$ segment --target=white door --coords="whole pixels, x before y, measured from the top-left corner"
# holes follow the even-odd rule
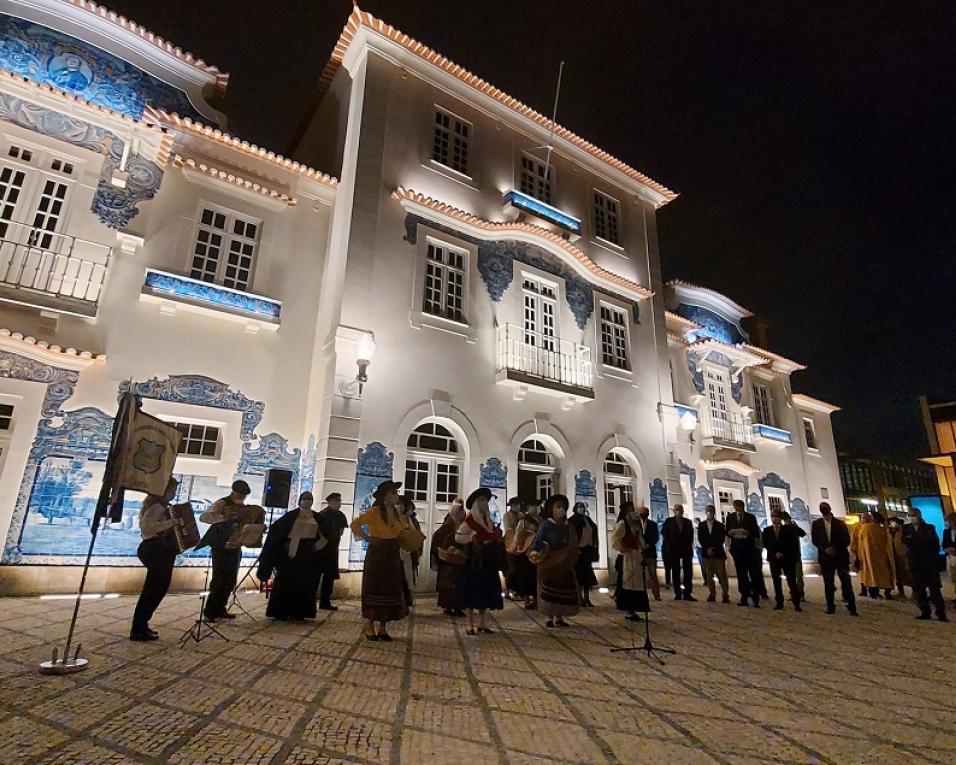
[[[729,419],[728,408],[728,400],[729,380],[726,370],[707,367],[705,371],[705,377],[708,400],[708,409],[713,437],[727,439],[732,435]]]
[[[556,320],[556,289],[554,285],[526,275],[523,279],[523,312],[524,350],[526,358],[526,366],[523,371],[542,377],[553,378],[559,371],[558,348]]]
[[[729,514],[734,512],[733,503],[736,500],[744,500],[743,492],[742,488],[730,486],[721,486],[716,488],[717,508],[717,516],[720,521],[726,523],[726,519]]]

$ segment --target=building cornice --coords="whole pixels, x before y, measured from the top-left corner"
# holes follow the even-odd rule
[[[745,308],[726,296],[710,288],[681,280],[675,279],[666,282],[665,286],[673,290],[678,297],[685,297],[692,300],[696,297],[701,301],[693,304],[703,304],[703,307],[722,308],[734,314],[737,321],[753,316],[752,312]]]
[[[71,347],[66,348],[56,345],[52,345],[46,341],[39,341],[31,336],[25,336],[21,333],[4,328],[0,328],[0,348],[55,367],[73,370],[82,370],[95,363],[105,363],[106,356],[102,354],[94,354],[88,351],[81,351]]]
[[[466,229],[469,234],[484,240],[503,240],[534,241],[560,256],[596,284],[633,299],[649,299],[654,293],[637,283],[606,270],[597,265],[581,250],[559,235],[538,226],[521,222],[493,222],[405,188],[399,187],[392,193],[392,197],[400,202],[406,210],[459,229]]]
[[[254,144],[234,137],[220,130],[195,122],[191,119],[157,109],[148,109],[144,115],[158,123],[213,141],[229,148],[257,158],[314,181],[333,189],[338,186],[338,180],[327,174],[296,161],[288,159],[274,152],[261,148]]]
[[[798,406],[808,409],[821,412],[827,414],[831,414],[835,412],[841,411],[841,407],[814,398],[803,394],[793,393],[792,398],[793,402]]]
[[[284,206],[292,207],[297,204],[297,199],[267,186],[257,181],[253,181],[216,166],[204,160],[191,157],[186,157],[175,153],[172,157],[172,164],[187,172],[197,173],[214,180],[235,186],[243,190],[262,197],[266,201]]]
[[[660,207],[676,199],[677,193],[632,167],[509,95],[437,52],[359,8],[356,4],[344,28],[320,77],[313,100],[313,109],[327,92],[333,78],[342,65],[353,43],[360,38],[363,31],[379,37],[402,48],[422,62],[437,69],[459,81],[473,91],[502,105],[521,118],[559,139],[571,148],[583,152],[638,184],[650,194],[656,207]]]

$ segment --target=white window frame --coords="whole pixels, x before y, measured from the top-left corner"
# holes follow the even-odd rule
[[[178,428],[183,425],[189,428],[194,428],[198,427],[207,428],[215,428],[217,432],[216,439],[216,447],[212,455],[200,454],[193,454],[186,452],[180,452],[177,457],[182,458],[208,460],[219,460],[222,451],[223,431],[221,426],[215,423],[211,423],[188,421],[179,421],[170,423]],[[184,434],[180,447],[184,446],[188,437]],[[201,439],[200,442],[205,444],[205,439]]]
[[[721,489],[731,495],[733,499],[738,499],[746,503],[746,494],[744,486],[742,482],[737,482],[720,479],[714,479],[712,485],[712,491],[718,520],[726,522],[726,516],[721,515],[723,511],[719,502],[719,494]],[[726,513],[733,512],[732,503]]]
[[[815,421],[813,417],[805,413],[801,413],[801,430],[803,441],[807,451],[811,453],[819,453],[819,438],[816,429]],[[809,424],[809,430],[812,436],[814,442],[812,446],[807,437],[807,425]]]
[[[555,206],[555,168],[553,163],[547,168],[545,161],[529,152],[523,151],[518,154],[517,165],[517,182],[516,187],[520,192],[548,205]],[[537,193],[541,184],[540,177],[537,171],[533,174],[534,184],[534,192],[526,190],[525,185],[522,181],[525,174],[524,164],[526,160],[538,167],[544,168],[547,173],[547,195]]]
[[[769,524],[771,516],[771,498],[779,499],[783,512],[789,512],[788,502],[788,498],[786,490],[778,488],[764,487],[764,502],[766,517]]]
[[[207,200],[200,199],[196,209],[195,221],[186,261],[186,275],[197,280],[245,293],[253,293],[256,271],[263,244],[263,219]],[[230,249],[229,247],[231,240],[238,239],[242,242],[249,242],[248,238],[234,233],[234,226],[236,219],[241,219],[244,223],[256,225],[256,237],[253,243],[252,259],[246,284],[242,287],[224,284]],[[193,272],[195,258],[200,256],[196,255],[195,250],[199,240],[200,231],[209,229],[222,235],[222,242],[214,280],[208,282],[200,276],[196,276]],[[221,230],[203,223],[202,216],[205,209],[226,216],[226,227]]]
[[[776,427],[773,404],[773,396],[769,385],[763,382],[752,380],[751,385],[752,413],[752,421],[753,423],[766,425],[770,427]],[[765,396],[765,402],[757,392],[762,391]],[[766,418],[764,418],[761,410],[763,406],[766,410]]]
[[[459,336],[472,343],[477,341],[477,328],[470,317],[472,302],[472,265],[477,262],[477,249],[475,245],[455,238],[419,223],[414,267],[410,269],[412,276],[409,322],[412,327],[420,330],[426,327]],[[424,312],[425,283],[428,267],[428,244],[436,245],[454,250],[463,255],[463,264],[462,311],[464,320],[460,322],[442,316]]]
[[[593,236],[596,243],[614,250],[624,252],[623,243],[624,239],[622,213],[623,209],[621,200],[597,188],[591,188],[591,220]],[[617,240],[603,236],[599,233],[598,221],[599,211],[598,198],[604,199],[605,203],[603,214],[608,215],[606,205],[608,201],[616,205],[616,210],[613,214],[614,224],[617,230]]]
[[[704,400],[702,404],[706,407],[712,422],[719,421],[730,424],[732,412],[731,404],[733,400],[732,393],[732,383],[730,371],[725,367],[705,362],[702,366],[704,378]],[[722,389],[717,391],[717,397],[712,399],[709,382],[708,375],[713,375],[721,379],[715,381],[715,391],[718,386]],[[725,416],[719,416],[721,412]],[[720,394],[724,395],[722,400]]]
[[[465,277],[468,261],[468,255],[466,251],[429,237],[426,247],[426,259],[424,276],[422,313],[458,324],[468,324],[465,308]],[[456,297],[453,292],[456,287],[459,293]]]
[[[563,279],[549,275],[540,275],[537,271],[527,270],[522,268],[517,275],[520,282],[517,292],[519,303],[516,326],[521,330],[523,342],[525,332],[530,331],[542,337],[542,343],[539,347],[552,352],[561,352],[561,323],[560,318],[562,299]],[[529,330],[525,325],[526,295],[535,303],[534,329]],[[541,330],[547,329],[541,318],[546,314],[541,307],[546,304],[551,306],[553,322],[552,335]],[[536,291],[526,288],[526,281],[535,283],[538,287]],[[550,338],[552,347],[549,349],[544,347],[544,337]],[[542,288],[548,288],[553,292],[553,296],[542,294]]]
[[[632,356],[631,311],[627,306],[601,298],[597,302],[596,341],[597,351],[600,356],[601,366],[605,373],[630,375],[633,371]],[[604,309],[620,313],[624,320],[623,326],[625,349],[625,366],[621,367],[614,364],[609,364],[605,361],[604,350],[604,328],[605,324],[603,313]]]
[[[454,112],[438,104],[433,104],[431,111],[431,126],[429,158],[432,163],[443,171],[452,173],[464,180],[471,181],[473,177],[474,157],[474,142],[475,126],[471,121],[463,118]],[[468,134],[464,141],[466,155],[465,170],[458,169],[452,164],[454,153],[454,143],[456,139],[456,123],[467,127]],[[436,135],[440,129],[446,130],[448,136],[447,163],[436,157],[435,145]],[[438,125],[437,118],[439,112],[447,117],[449,122],[448,128],[443,128]]]

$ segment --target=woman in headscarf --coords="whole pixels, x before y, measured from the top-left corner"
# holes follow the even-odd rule
[[[271,525],[261,552],[257,575],[260,581],[265,582],[275,571],[275,577],[266,610],[266,616],[280,621],[310,619],[316,618],[316,597],[321,574],[319,566],[319,555],[316,545],[319,534],[318,514],[312,510],[313,496],[311,492],[303,492],[299,498],[297,508],[285,514]]]
[[[903,526],[901,520],[898,516],[891,516],[887,522],[887,531],[890,549],[894,560],[895,582],[899,598],[905,598],[905,587],[913,587],[913,583],[909,568],[907,556],[907,548],[903,541]]]
[[[438,607],[443,609],[445,615],[458,617],[464,616],[462,596],[462,581],[464,554],[455,542],[455,534],[465,518],[464,501],[459,497],[454,500],[441,526],[432,536],[430,547],[430,565],[437,573]],[[450,560],[461,555],[461,562]],[[444,552],[449,560],[445,560],[441,556]]]
[[[579,555],[577,535],[566,519],[570,504],[566,496],[558,494],[549,498],[544,505],[544,516],[532,546],[533,558],[537,559],[538,609],[548,617],[546,627],[569,626],[563,617],[576,615],[579,611],[579,589],[574,567]]]
[[[641,621],[637,611],[648,612],[649,608],[643,565],[643,555],[644,545],[640,530],[640,523],[632,502],[626,502],[621,508],[611,540],[611,547],[619,553],[615,567],[617,571],[617,584],[615,596],[617,610],[626,612],[626,619],[633,621]]]
[[[588,506],[582,502],[576,502],[569,523],[574,530],[578,538],[579,555],[574,567],[576,577],[579,588],[580,602],[581,606],[588,608],[593,607],[590,598],[590,589],[598,584],[593,569],[593,563],[599,559],[598,540],[597,535],[598,531],[597,526],[588,514]]]
[[[540,523],[538,516],[538,508],[536,504],[529,505],[521,516],[515,528],[512,548],[509,550],[512,567],[510,578],[511,588],[516,596],[523,599],[527,610],[535,610],[537,606],[537,571],[527,554],[530,544],[537,534]]]
[[[494,634],[486,624],[486,610],[503,610],[502,586],[499,574],[501,555],[502,536],[500,530],[493,525],[488,505],[492,495],[488,488],[479,488],[470,494],[466,502],[467,512],[455,535],[455,543],[468,549],[469,560],[462,574],[462,600],[468,616],[467,635],[481,633]],[[478,625],[476,630],[474,614],[478,610]]]
[[[352,520],[350,528],[355,537],[368,543],[363,567],[362,590],[362,615],[367,622],[365,633],[366,639],[388,641],[392,639],[386,629],[387,622],[399,620],[407,616],[409,608],[408,597],[408,585],[405,580],[398,539],[401,532],[410,526],[397,508],[399,482],[386,481],[378,485],[373,495],[373,505]]]
[[[409,606],[413,606],[413,598],[412,594],[417,580],[421,552],[409,551],[401,547],[400,552],[406,582],[408,586],[407,598]],[[401,498],[396,506],[409,525],[420,532],[421,528],[415,512],[415,506],[411,496],[407,492]]]

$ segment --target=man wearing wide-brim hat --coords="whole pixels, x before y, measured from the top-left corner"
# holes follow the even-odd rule
[[[318,553],[318,566],[322,577],[319,591],[320,609],[330,611],[338,610],[331,602],[334,583],[339,577],[338,559],[339,555],[339,545],[343,532],[348,526],[348,520],[340,509],[342,501],[341,494],[334,492],[325,497],[325,506],[318,514],[319,531],[322,537],[317,545]]]

